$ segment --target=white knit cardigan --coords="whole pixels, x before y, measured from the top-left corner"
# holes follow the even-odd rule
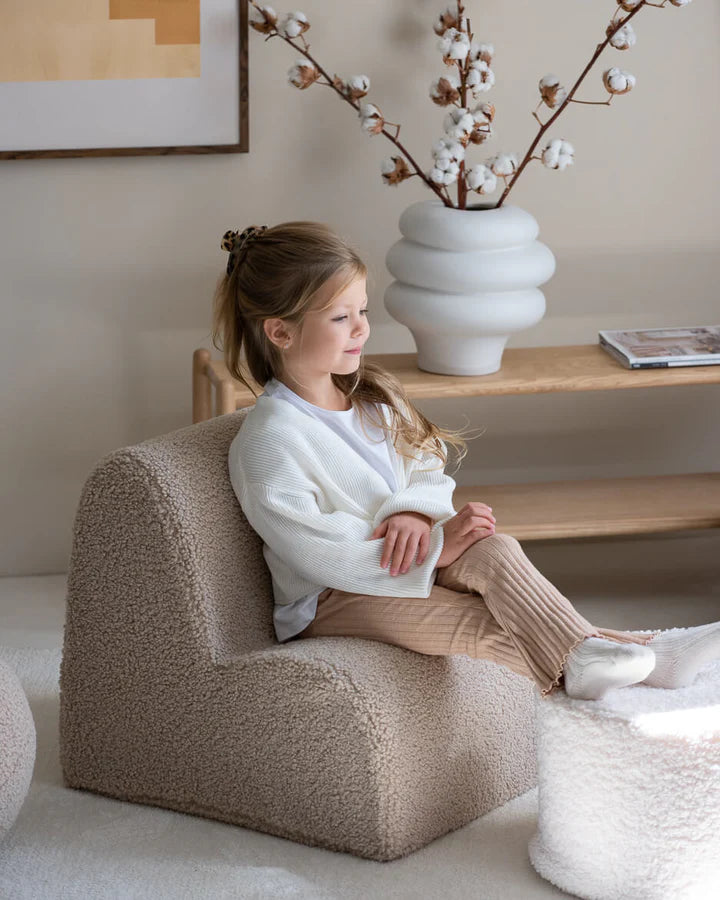
[[[435,580],[435,566],[444,546],[443,524],[456,514],[451,498],[457,482],[446,474],[438,457],[412,450],[417,459],[405,459],[394,450],[389,433],[386,439],[399,488],[393,493],[384,478],[324,422],[309,416],[282,398],[260,395],[230,446],[228,460],[231,483],[247,520],[264,542],[263,554],[271,574],[275,604],[285,605],[312,592],[320,592],[329,587],[349,592],[383,596],[429,596]],[[421,512],[433,519],[428,554],[420,566],[413,561],[407,573],[390,576],[390,566],[381,568],[384,538],[368,540],[374,529],[390,515],[409,511]],[[389,423],[389,410],[385,404],[379,405],[385,421]]]

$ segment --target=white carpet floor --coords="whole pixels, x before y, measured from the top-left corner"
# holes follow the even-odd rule
[[[63,787],[58,754],[58,676],[61,657],[65,578],[59,575],[0,579],[0,656],[14,667],[27,694],[37,729],[37,755],[31,788],[13,828],[0,845],[0,897],[6,900],[89,900],[96,898],[139,898],[151,900],[207,898],[325,898],[334,900],[380,898],[511,900],[570,897],[541,878],[530,865],[526,846],[536,827],[537,788],[401,860],[379,863],[307,846],[240,827],[165,810],[117,801]],[[698,624],[718,618],[718,586],[715,579],[682,580],[682,589],[665,578],[662,583],[619,592],[616,584],[611,600],[602,591],[571,596],[565,583],[561,586],[586,618],[611,628],[671,627]]]

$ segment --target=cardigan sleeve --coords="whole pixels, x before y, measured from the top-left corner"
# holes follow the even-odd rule
[[[288,493],[265,483],[245,483],[241,503],[243,511],[251,526],[261,537],[269,550],[287,566],[311,583],[349,592],[383,596],[429,596],[435,580],[436,563],[442,552],[445,534],[439,524],[431,529],[429,550],[422,564],[412,563],[407,573],[391,576],[389,568],[381,568],[384,540],[368,540],[373,529],[369,520],[344,511],[321,512],[312,493]]]
[[[393,493],[381,504],[374,517],[373,528],[377,526],[390,516],[402,512],[417,512],[429,516],[438,525],[442,525],[456,514],[452,501],[452,497],[456,484],[455,480],[444,472],[444,468],[436,455],[427,452],[422,454],[419,460],[408,460],[406,464],[410,467],[407,487]],[[434,469],[434,471],[421,471],[421,469]],[[446,452],[445,441],[441,442]]]

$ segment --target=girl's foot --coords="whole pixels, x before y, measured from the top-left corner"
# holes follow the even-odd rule
[[[695,627],[669,629],[656,636],[649,644],[656,656],[656,667],[642,683],[655,687],[669,689],[675,689],[691,685],[700,669],[709,662],[720,657],[720,621]]]
[[[564,669],[564,688],[567,695],[573,698],[598,700],[610,689],[623,687],[640,682],[648,676],[655,666],[655,653],[649,646],[632,643],[621,643],[602,638],[589,637],[575,647],[569,654]]]

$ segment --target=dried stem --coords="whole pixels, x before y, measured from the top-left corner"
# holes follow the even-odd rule
[[[465,179],[465,161],[464,159],[459,162],[458,188],[457,193],[458,209],[466,209],[467,186]],[[460,106],[465,109],[467,93],[466,79],[468,68],[468,54],[464,61],[457,61],[460,76],[461,88]],[[464,8],[461,0],[457,0],[457,7],[458,25],[461,25]],[[472,40],[472,35],[470,35],[470,24],[468,19],[468,35],[470,40]]]
[[[574,94],[600,55],[616,32],[631,19],[646,5],[659,6],[659,4],[650,3],[646,0],[642,0],[635,9],[624,18],[618,20],[617,25],[602,43],[598,45],[595,52],[590,61],[572,88],[567,97],[554,114],[545,124],[541,124],[539,131],[514,175],[510,185],[506,187],[495,208],[500,208],[522,172],[532,158],[532,153],[546,130],[551,126],[566,107],[572,100]],[[573,101],[579,103],[584,101]],[[605,102],[609,105],[609,100]]]

